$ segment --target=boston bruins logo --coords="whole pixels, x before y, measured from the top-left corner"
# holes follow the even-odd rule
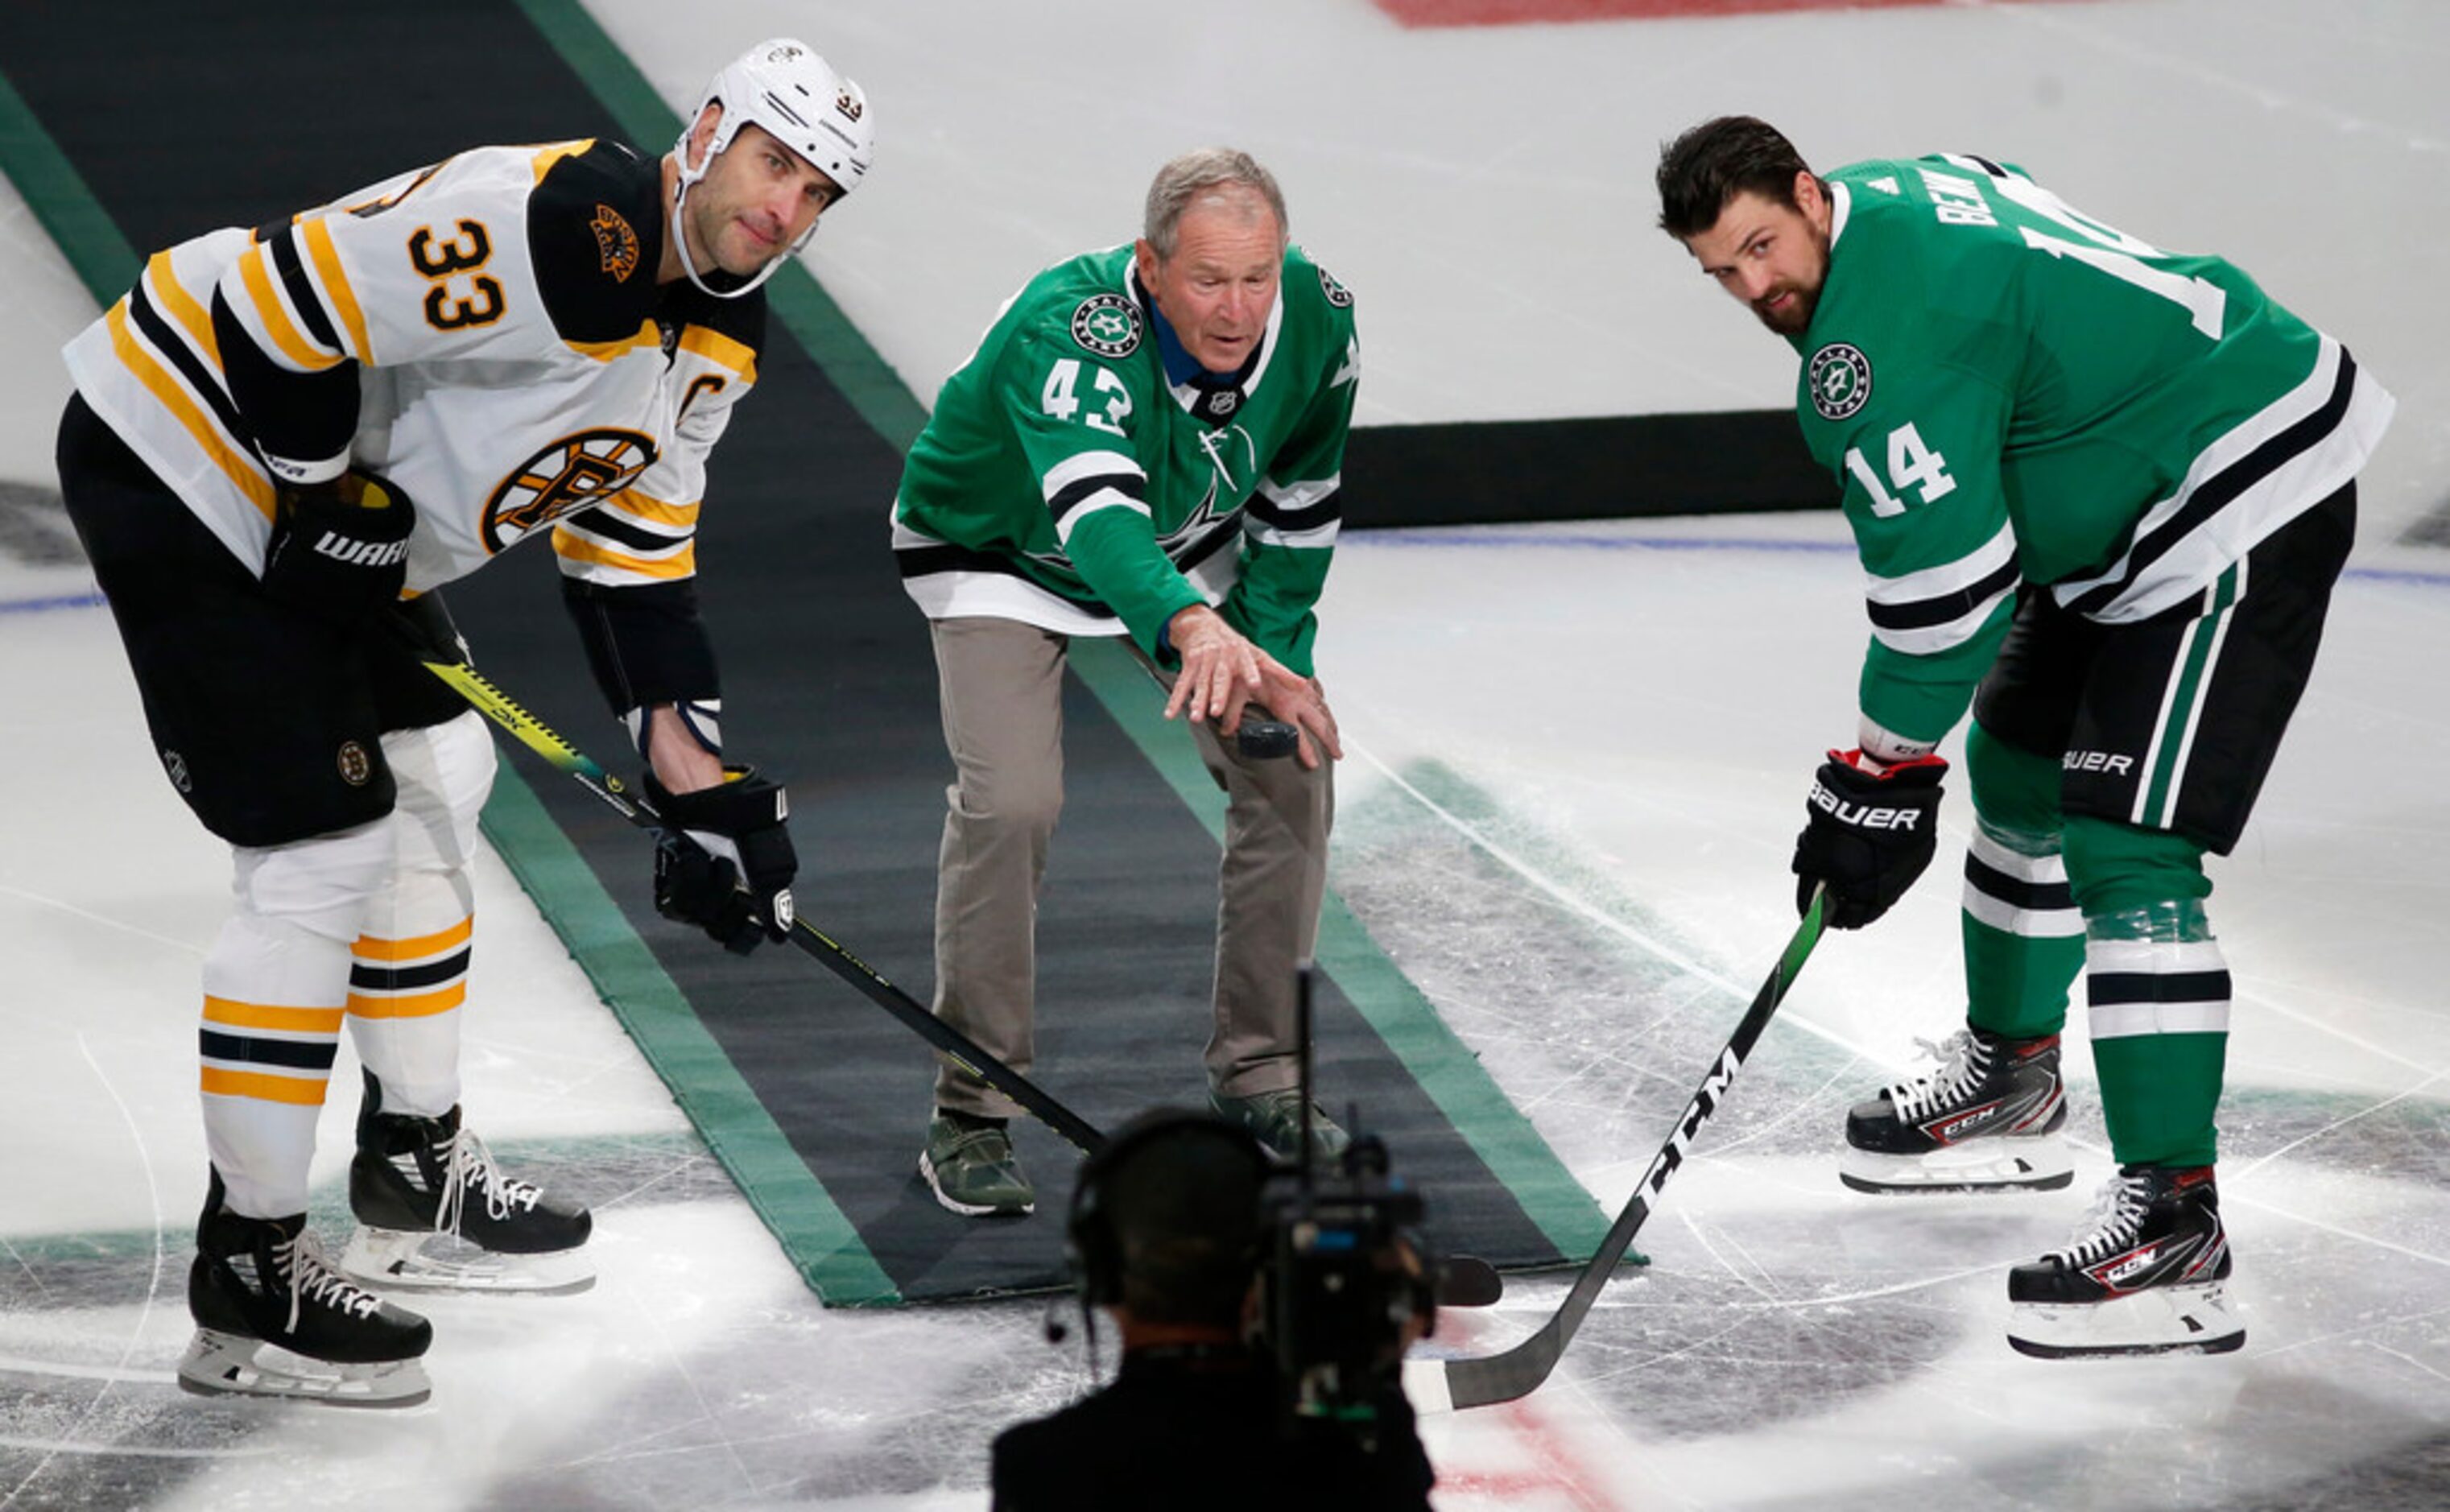
[[[1140,344],[1143,324],[1136,303],[1120,295],[1109,292],[1098,294],[1084,300],[1076,308],[1070,322],[1071,334],[1080,346],[1100,356],[1116,359],[1130,355]]]
[[[1867,403],[1872,392],[1872,368],[1867,357],[1857,347],[1838,341],[1822,347],[1810,359],[1807,370],[1807,386],[1816,410],[1825,420],[1839,421],[1854,416]]]
[[[625,217],[608,205],[599,204],[590,224],[597,242],[602,269],[619,282],[625,282],[637,267],[640,258],[640,245],[636,233]]]
[[[365,747],[357,741],[347,740],[339,746],[336,753],[336,765],[340,775],[344,783],[353,787],[364,786],[373,777],[373,762]]]
[[[488,553],[496,553],[558,517],[615,496],[637,479],[658,456],[653,438],[635,431],[603,428],[582,432],[544,448],[501,482],[489,499],[478,528]]]

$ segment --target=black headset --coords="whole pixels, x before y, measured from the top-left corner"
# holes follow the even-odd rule
[[[1159,1140],[1190,1134],[1210,1137],[1250,1162],[1255,1182],[1264,1179],[1273,1166],[1249,1131],[1218,1115],[1176,1108],[1159,1108],[1134,1117],[1080,1166],[1069,1208],[1065,1232],[1065,1255],[1083,1308],[1118,1304],[1123,1297],[1123,1259],[1106,1192],[1107,1186],[1141,1153]]]

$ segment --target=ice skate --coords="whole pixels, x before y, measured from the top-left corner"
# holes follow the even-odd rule
[[[1930,1073],[1894,1085],[1849,1111],[1840,1179],[1848,1188],[1874,1192],[2063,1189],[2072,1181],[2072,1161],[2058,1133],[2067,1118],[2057,1035],[2018,1040],[1969,1027],[1938,1044],[1917,1041],[1939,1065]]]
[[[347,1406],[407,1407],[428,1400],[432,1386],[418,1360],[431,1343],[429,1323],[379,1298],[332,1271],[301,1213],[282,1219],[252,1219],[225,1211],[223,1180],[212,1175],[189,1280],[189,1306],[199,1329],[176,1369],[180,1386],[198,1395],[286,1398]]]
[[[2008,1277],[2012,1312],[2008,1342],[2022,1353],[2047,1358],[2172,1352],[2220,1353],[2238,1349],[2245,1340],[2245,1324],[2233,1314],[2225,1290],[2232,1265],[2210,1167],[2129,1166],[2105,1187],[2071,1245],[2013,1269]]]
[[[503,1174],[478,1137],[462,1126],[458,1108],[438,1118],[382,1112],[379,1083],[368,1074],[349,1186],[352,1210],[360,1225],[342,1254],[341,1270],[367,1284],[418,1290],[552,1294],[584,1291],[595,1281],[593,1267],[578,1251],[593,1229],[588,1211],[546,1196],[538,1186]]]

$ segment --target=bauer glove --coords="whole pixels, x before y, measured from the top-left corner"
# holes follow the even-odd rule
[[[399,600],[404,582],[415,511],[407,495],[380,475],[355,469],[327,484],[280,491],[261,580],[268,595],[327,621],[351,627],[361,623],[375,611]]]
[[[749,955],[762,939],[787,940],[794,917],[790,884],[796,874],[796,855],[786,825],[788,806],[784,787],[757,776],[752,766],[727,766],[725,783],[690,793],[671,794],[650,770],[643,778],[644,789],[666,825],[657,842],[653,896],[658,912],[667,919],[695,924],[734,954]]]
[[[1861,750],[1830,751],[1807,798],[1807,823],[1798,841],[1792,866],[1798,877],[1798,914],[1808,911],[1815,883],[1826,884],[1828,925],[1838,929],[1857,929],[1876,921],[1909,889],[1934,858],[1941,780],[1948,763],[1933,754],[1874,771],[1866,768]]]

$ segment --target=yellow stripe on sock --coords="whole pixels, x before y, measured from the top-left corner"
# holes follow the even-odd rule
[[[237,1072],[205,1065],[202,1072],[202,1091],[207,1095],[240,1097],[301,1106],[321,1106],[326,1100],[328,1076],[291,1077],[254,1072]]]
[[[346,1012],[342,1007],[285,1007],[248,1003],[206,995],[203,1016],[206,1022],[235,1027],[338,1037]]]

